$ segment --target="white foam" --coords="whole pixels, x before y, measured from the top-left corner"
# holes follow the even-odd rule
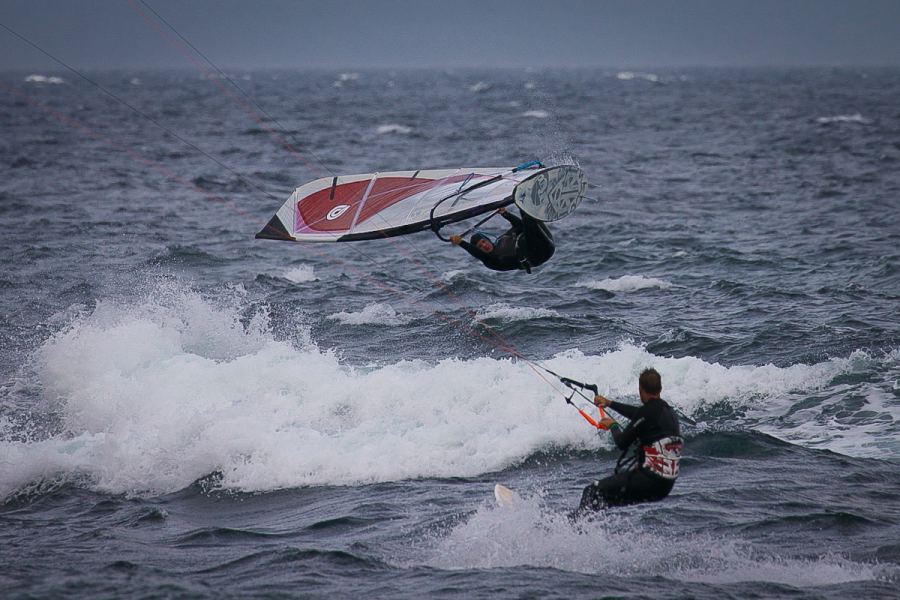
[[[826,449],[848,455],[890,459],[900,456],[900,409],[896,389],[889,389],[885,383],[861,387],[857,384],[846,383],[832,386],[815,395],[815,400],[808,408],[800,409],[792,408],[786,415],[760,423],[756,428],[780,439],[810,447]],[[895,350],[882,357],[876,358],[865,352],[855,351],[846,361],[846,370],[850,372],[863,373],[876,369],[885,373],[887,381],[900,375],[900,350]],[[847,397],[853,397],[862,404],[850,408],[846,406]],[[893,386],[897,385],[895,378]]]
[[[480,319],[485,319],[500,320],[509,322],[514,321],[531,320],[535,319],[560,316],[557,312],[549,309],[518,306],[513,306],[503,303],[495,303],[488,306],[480,308],[475,315]]]
[[[451,270],[443,273],[441,277],[443,281],[448,282],[448,283],[457,280],[465,278],[467,271],[458,269],[456,270]]]
[[[528,118],[545,119],[550,116],[548,112],[543,110],[529,110],[529,111],[522,112],[520,116]]]
[[[855,114],[850,114],[831,116],[817,118],[816,122],[820,124],[843,123],[852,123],[867,124],[872,122],[865,118],[859,113],[853,113]]]
[[[492,86],[488,82],[480,81],[476,83],[469,86],[469,89],[471,92],[478,93],[490,90]]]
[[[287,270],[283,277],[295,283],[302,283],[318,281],[319,279],[315,272],[313,265],[299,265]]]
[[[339,73],[337,81],[341,82],[356,81],[360,79],[360,74],[356,72],[347,72],[343,73]]]
[[[376,129],[377,134],[395,134],[406,135],[412,133],[412,128],[401,124],[392,123],[390,124],[385,124],[379,125]]]
[[[26,77],[24,81],[28,83],[59,84],[65,83],[64,79],[60,77],[54,76],[46,76],[38,74],[33,74]]]
[[[345,312],[343,311],[329,315],[328,319],[337,321],[342,324],[347,325],[378,325],[397,326],[409,324],[413,319],[410,317],[397,313],[393,307],[385,303],[374,303],[368,305],[358,312]]]
[[[625,275],[618,278],[582,281],[576,284],[576,287],[584,287],[586,288],[621,293],[653,288],[666,289],[673,287],[671,283],[661,279],[650,277],[646,277],[639,275]]]
[[[528,90],[532,90],[536,88],[536,83],[533,81],[529,81],[524,84],[524,89]]]
[[[25,443],[6,426],[0,440],[0,498],[34,481],[85,477],[91,488],[114,493],[151,494],[173,492],[218,469],[225,488],[254,491],[309,485],[336,485],[399,480],[418,477],[471,477],[505,468],[550,445],[586,449],[611,444],[587,428],[553,388],[537,378],[526,363],[494,359],[391,362],[390,348],[384,351],[384,366],[360,368],[345,365],[334,353],[320,350],[302,329],[292,345],[274,338],[264,311],[247,318],[247,305],[238,288],[231,299],[210,300],[174,284],[165,284],[139,302],[102,301],[47,341],[38,351],[32,364],[50,414],[59,414],[61,434]],[[858,356],[810,365],[725,366],[690,357],[664,359],[627,342],[596,357],[571,350],[543,362],[548,368],[578,380],[598,382],[602,394],[635,403],[635,381],[640,370],[652,365],[662,373],[665,397],[686,413],[718,402],[752,410],[756,422],[775,424],[794,404],[827,385],[836,374],[860,368]],[[383,323],[407,319],[386,305],[373,305],[347,321]],[[828,423],[802,433],[817,444],[827,448]],[[871,453],[870,447],[839,442],[853,453]],[[509,398],[516,398],[516,419],[509,420]],[[800,433],[794,443],[806,443]]]
[[[659,76],[655,74],[651,73],[628,71],[621,71],[617,73],[616,78],[620,80],[632,80],[639,79],[649,81],[655,83],[659,81]]]
[[[526,498],[512,507],[483,507],[425,552],[427,566],[444,569],[488,569],[519,566],[549,568],[598,576],[599,580],[615,577],[663,577],[671,580],[716,583],[752,582],[771,582],[800,587],[809,587],[880,579],[882,574],[876,566],[827,555],[808,559],[785,558],[759,552],[746,542],[716,535],[679,536],[664,529],[657,531],[635,522],[636,518],[625,513],[608,514],[602,520],[586,521],[573,525],[565,516],[544,510],[536,497]]]

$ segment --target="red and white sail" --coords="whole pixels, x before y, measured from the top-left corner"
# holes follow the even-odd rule
[[[401,235],[470,218],[512,203],[517,185],[549,170],[539,166],[531,168],[469,168],[371,173],[318,179],[297,188],[256,237],[266,239],[326,242],[365,240]],[[578,167],[564,167],[578,172],[583,181],[583,175]],[[585,191],[581,185],[578,200]]]

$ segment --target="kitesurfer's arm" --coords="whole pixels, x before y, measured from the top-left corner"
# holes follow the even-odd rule
[[[638,437],[636,429],[643,421],[642,417],[632,422],[623,430],[618,424],[612,425],[609,429],[615,443],[620,450],[626,450]]]
[[[641,407],[622,403],[615,401],[611,401],[607,406],[632,421],[639,417]]]
[[[615,401],[610,400],[597,393],[594,399],[594,404],[600,407],[607,408],[605,407],[611,408],[620,414],[632,421],[637,418],[641,407],[625,404]]]
[[[622,450],[626,450],[637,438],[637,433],[636,429],[644,420],[641,409],[642,407],[627,405],[612,401],[597,393],[593,401],[595,405],[602,408],[605,407],[613,408],[631,420],[631,423],[623,430],[619,424],[612,419],[608,417],[601,421],[610,432],[617,447]]]

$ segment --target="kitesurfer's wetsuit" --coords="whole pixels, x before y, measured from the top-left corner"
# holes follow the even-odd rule
[[[624,430],[617,425],[610,428],[615,444],[623,451],[623,458],[632,445],[636,445],[635,457],[630,460],[619,459],[614,475],[595,482],[584,489],[579,511],[596,510],[609,506],[618,506],[648,501],[658,501],[667,496],[673,487],[679,471],[679,461],[683,447],[678,418],[672,408],[660,398],[652,398],[639,407],[612,401],[608,406],[632,421]]]
[[[532,268],[540,265],[547,261],[555,251],[552,234],[543,222],[535,219],[524,213],[521,218],[504,211],[501,215],[511,223],[512,227],[497,239],[491,252],[484,252],[472,243],[461,240],[459,245],[490,269],[500,271],[523,269],[530,273]]]

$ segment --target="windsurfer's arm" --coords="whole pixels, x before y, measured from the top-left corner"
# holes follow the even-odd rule
[[[458,235],[451,235],[449,239],[452,244],[461,247],[474,256],[477,256],[474,252],[478,252],[477,248],[476,248],[471,244],[463,239]]]
[[[505,207],[501,207],[498,209],[498,213],[515,227],[518,229],[522,227],[523,223],[522,219],[518,217],[507,211]]]
[[[475,246],[464,240],[459,235],[454,235],[450,237],[451,243],[459,246],[465,250],[471,255],[481,261],[484,262],[486,254]]]

